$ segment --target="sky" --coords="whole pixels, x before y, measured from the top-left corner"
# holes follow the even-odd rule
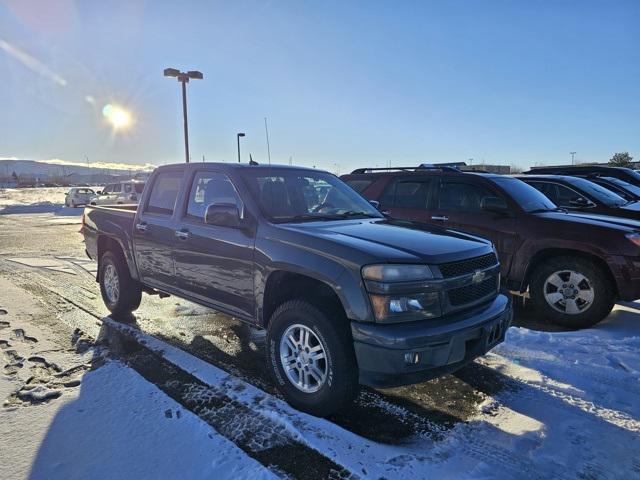
[[[247,133],[241,144],[243,161],[268,162],[264,117],[268,119],[271,162],[315,166],[343,174],[357,167],[464,161],[530,166],[570,163],[572,150],[578,162],[605,162],[616,152],[627,151],[640,161],[640,0],[461,1],[253,1],[77,0],[0,0],[0,157],[159,164],[184,162],[181,93],[177,79],[163,77],[164,67],[202,71],[205,78],[188,84],[189,135],[192,161],[237,161],[236,132]],[[115,130],[102,113],[106,104],[130,112],[131,126]]]

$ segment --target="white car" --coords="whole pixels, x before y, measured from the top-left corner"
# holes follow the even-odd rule
[[[137,204],[144,188],[145,182],[133,180],[131,181],[124,181],[106,185],[102,191],[98,191],[90,200],[90,205],[105,205],[128,204]]]
[[[79,188],[75,187],[70,189],[65,196],[65,206],[69,206],[74,208],[79,205],[85,205],[89,204],[91,200],[95,195],[94,190],[87,188]]]

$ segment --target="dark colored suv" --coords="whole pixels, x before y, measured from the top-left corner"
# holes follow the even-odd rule
[[[572,211],[617,216],[633,219],[640,220],[640,202],[627,200],[613,191],[584,178],[560,175],[525,175],[516,177],[540,191],[557,205]]]
[[[596,175],[617,178],[625,181],[634,185],[640,186],[640,173],[633,169],[621,167],[613,167],[597,165],[580,165],[578,166],[537,167],[527,172],[524,175],[540,175],[544,174],[578,176]]]
[[[393,217],[446,226],[490,239],[496,247],[500,258],[503,284],[513,291],[524,292],[528,289],[534,304],[549,320],[562,325],[577,328],[593,325],[604,318],[612,309],[615,299],[632,300],[640,297],[640,222],[617,217],[569,213],[558,207],[539,191],[516,178],[489,174],[464,173],[452,168],[427,168],[386,171],[360,169],[341,177],[368,199],[378,201],[380,209]]]

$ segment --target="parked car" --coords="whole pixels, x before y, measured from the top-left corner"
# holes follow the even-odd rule
[[[618,178],[594,175],[586,176],[588,180],[612,191],[629,201],[640,201],[640,186],[634,185]]]
[[[523,175],[516,177],[537,189],[545,195],[557,205],[572,211],[617,216],[640,220],[640,202],[627,200],[619,195],[604,187],[584,178],[559,175]]]
[[[98,191],[96,195],[91,199],[90,204],[93,205],[100,205],[137,204],[144,188],[145,182],[132,180],[107,184],[102,191]]]
[[[276,384],[286,400],[296,407],[316,415],[327,415],[338,410],[355,397],[359,383],[377,387],[420,382],[461,368],[502,341],[513,316],[509,297],[499,292],[499,264],[491,242],[469,235],[388,219],[337,177],[323,171],[283,166],[193,163],[159,167],[152,173],[138,207],[88,207],[84,213],[82,229],[89,257],[98,261],[98,279],[105,306],[117,316],[137,309],[143,291],[175,295],[220,311],[267,330],[266,360]]]
[[[95,195],[94,189],[86,188],[72,188],[65,194],[65,206],[73,207],[74,208],[80,205],[87,205]]]
[[[510,290],[522,293],[528,291],[535,306],[544,317],[558,324],[574,328],[587,327],[600,321],[610,312],[616,299],[634,300],[640,297],[640,222],[618,217],[569,213],[556,205],[539,191],[517,178],[492,174],[466,173],[452,168],[426,169],[381,170],[377,169],[360,169],[342,177],[346,182],[355,186],[365,198],[379,202],[381,210],[396,218],[441,225],[490,239],[496,246],[500,260],[503,283]]]
[[[596,175],[617,178],[625,181],[633,185],[640,186],[640,173],[633,169],[621,167],[614,167],[595,165],[581,165],[577,166],[540,167],[538,167],[523,173],[526,175],[538,175],[547,174],[558,175],[581,176]]]

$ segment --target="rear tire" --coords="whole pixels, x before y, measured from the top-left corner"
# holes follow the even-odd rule
[[[321,417],[337,412],[352,402],[359,390],[358,373],[353,346],[347,320],[342,312],[325,313],[306,301],[294,300],[282,304],[272,316],[268,327],[266,353],[268,365],[277,387],[288,403],[299,410]],[[297,355],[293,347],[297,348]]]
[[[530,284],[530,293],[535,309],[554,324],[573,329],[587,328],[596,324],[605,318],[612,310],[615,298],[615,292],[608,273],[599,266],[588,260],[579,257],[564,256],[553,258],[538,266],[533,273]]]
[[[140,306],[142,291],[140,284],[131,277],[125,260],[123,256],[120,252],[107,251],[101,257],[99,263],[98,277],[99,281],[101,294],[106,307],[115,315],[120,315],[125,316],[136,310]]]

